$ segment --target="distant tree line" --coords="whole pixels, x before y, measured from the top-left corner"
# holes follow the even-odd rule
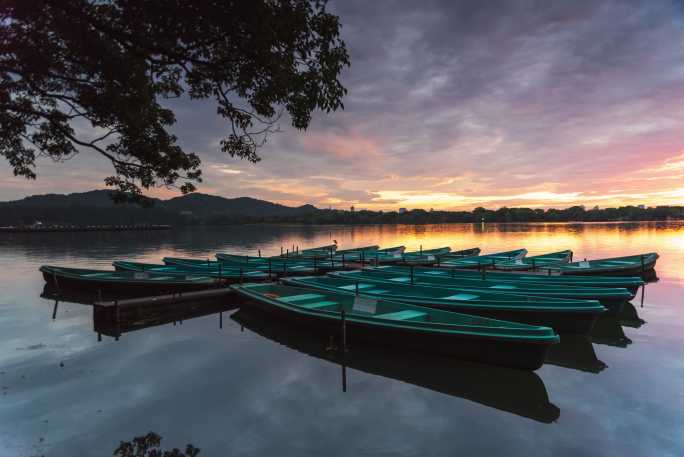
[[[44,224],[59,225],[85,225],[166,224],[177,226],[206,225],[228,225],[256,223],[337,224],[419,224],[464,223],[551,222],[649,221],[660,220],[684,219],[684,206],[661,206],[645,208],[630,206],[616,208],[588,209],[578,206],[562,209],[503,208],[491,210],[480,207],[470,211],[438,211],[417,209],[404,212],[359,210],[355,211],[311,208],[283,214],[248,214],[219,211],[175,211],[161,207],[143,208],[133,205],[116,205],[112,207],[102,207],[82,205],[60,207],[40,206],[11,206],[0,212],[0,226],[17,225],[30,225],[39,221]]]

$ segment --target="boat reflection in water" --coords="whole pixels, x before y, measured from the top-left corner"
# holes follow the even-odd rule
[[[108,308],[97,306],[93,306],[93,327],[99,338],[103,335],[118,338],[125,333],[172,323],[175,325],[191,319],[215,314],[219,314],[219,328],[223,328],[223,312],[236,309],[235,305],[225,300],[215,300],[201,300],[181,303],[176,305],[165,305],[161,307],[139,307],[121,308],[118,313],[112,307]]]
[[[242,309],[231,315],[232,319],[250,331],[275,342],[308,355],[340,365],[342,373],[342,390],[346,391],[346,372],[348,368],[401,381],[448,395],[462,398],[504,411],[546,423],[554,422],[560,415],[560,409],[550,402],[546,388],[540,377],[533,372],[465,362],[439,356],[398,350],[388,347],[357,343],[353,343],[346,353],[335,348],[333,342],[309,335],[298,327],[285,326],[255,310]]]
[[[545,363],[567,368],[593,373],[598,373],[605,369],[607,366],[603,361],[599,360],[594,349],[591,338],[583,335],[563,335],[559,344],[553,345],[549,350]]]
[[[603,316],[598,319],[593,328],[590,334],[590,338],[593,343],[617,347],[625,348],[632,343],[632,340],[625,335],[620,319],[616,316]]]
[[[636,308],[632,303],[628,302],[624,306],[620,313],[616,316],[622,326],[634,328],[638,328],[647,322],[640,318],[638,312]]]

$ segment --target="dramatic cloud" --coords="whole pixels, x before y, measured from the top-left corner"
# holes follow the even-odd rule
[[[676,2],[655,0],[625,1],[486,2],[468,1],[452,2],[332,1],[329,8],[340,15],[353,66],[342,75],[349,92],[342,112],[315,115],[308,132],[300,132],[281,122],[282,133],[273,136],[262,152],[263,161],[255,165],[222,156],[217,144],[229,128],[216,117],[213,105],[181,99],[172,103],[178,114],[177,134],[185,148],[199,153],[204,161],[205,182],[199,190],[227,196],[249,195],[290,204],[312,203],[323,206],[393,209],[404,207],[462,208],[503,206],[562,207],[571,205],[674,204],[683,202],[684,142],[681,125],[684,114],[684,12]],[[49,188],[54,191],[87,190],[109,172],[105,163],[91,157],[85,162],[40,168],[39,188],[0,173],[0,199],[14,198]],[[82,170],[80,183],[69,174]]]

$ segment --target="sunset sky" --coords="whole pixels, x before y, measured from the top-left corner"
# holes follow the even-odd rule
[[[625,204],[684,204],[684,6],[670,1],[646,0],[522,2],[350,1],[332,0],[328,7],[340,16],[352,63],[341,78],[348,89],[344,110],[328,115],[317,112],[307,132],[295,131],[285,118],[278,132],[260,152],[263,160],[256,165],[223,156],[217,146],[230,127],[215,115],[215,105],[182,99],[173,103],[178,120],[174,130],[185,149],[202,157],[205,181],[199,191],[228,197],[249,196],[292,205],[311,203],[321,207],[384,209],[411,208],[459,209],[486,206],[566,207],[576,204],[610,206]],[[88,152],[63,165],[40,160],[37,182],[14,178],[7,164],[0,165],[0,200],[10,200],[33,194],[78,192],[103,187],[102,179],[112,171],[105,159]],[[178,192],[159,188],[150,193],[168,198]]]

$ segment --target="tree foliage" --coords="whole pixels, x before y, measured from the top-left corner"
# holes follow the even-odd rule
[[[349,61],[346,47],[340,36],[340,18],[326,11],[325,0],[244,0],[228,1],[136,0],[4,0],[0,2],[0,154],[7,159],[15,175],[36,179],[36,157],[43,156],[62,162],[85,150],[97,152],[111,162],[115,173],[104,181],[118,190],[118,197],[142,200],[142,190],[158,185],[177,186],[185,193],[194,190],[194,183],[201,181],[200,158],[183,150],[170,130],[175,121],[174,112],[163,102],[187,94],[192,99],[214,99],[218,114],[227,120],[228,130],[219,147],[229,156],[259,161],[258,149],[277,128],[279,117],[286,111],[294,128],[306,129],[314,110],[334,111],[342,107],[342,98],[346,91],[338,77]]]
[[[195,457],[200,453],[200,448],[195,448],[192,444],[188,444],[184,452],[176,448],[169,450],[163,450],[160,448],[161,444],[161,437],[152,431],[147,434],[137,437],[130,441],[121,441],[119,445],[113,454],[114,456],[125,457]]]

